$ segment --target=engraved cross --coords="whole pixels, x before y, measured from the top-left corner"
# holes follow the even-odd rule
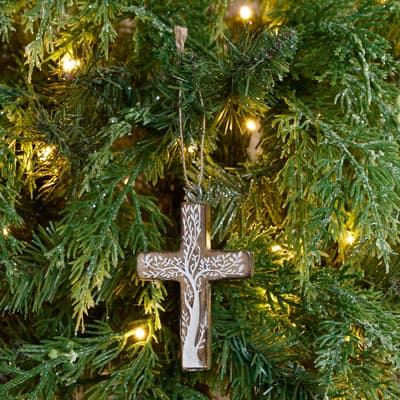
[[[225,251],[211,250],[209,230],[209,212],[206,203],[183,203],[181,207],[181,239],[180,250],[176,252],[155,252],[139,253],[137,261],[137,274],[140,279],[151,280],[168,280],[180,282],[181,303],[180,332],[183,370],[205,370],[210,368],[211,360],[210,361],[211,331],[210,325],[211,317],[211,298],[210,281],[234,278],[245,278],[253,275],[253,260],[252,253],[247,251]]]

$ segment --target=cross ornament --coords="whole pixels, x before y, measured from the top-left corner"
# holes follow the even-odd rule
[[[234,278],[245,278],[253,275],[253,254],[248,251],[226,251],[212,250],[210,245],[209,222],[209,211],[206,203],[192,203],[186,202],[181,205],[181,240],[179,252],[153,252],[139,253],[137,261],[137,275],[139,279],[150,280],[168,280],[180,282],[181,304],[180,329],[182,360],[182,369],[187,370],[206,370],[210,368],[211,362],[211,330],[210,326],[211,316],[211,294],[210,281]]]

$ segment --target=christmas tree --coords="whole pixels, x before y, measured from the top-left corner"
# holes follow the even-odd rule
[[[258,1],[104,0],[0,0],[0,274],[0,398],[5,400],[246,399],[400,399],[400,86],[400,4],[398,0],[262,0]],[[165,251],[176,252],[181,240],[180,204],[186,201],[209,204],[211,249],[251,252],[254,262],[254,277],[212,281],[211,369],[203,371],[185,371],[181,365],[180,311],[181,291],[176,281],[144,281],[138,277],[138,255]]]

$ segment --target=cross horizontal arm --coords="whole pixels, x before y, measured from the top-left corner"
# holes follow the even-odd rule
[[[150,280],[158,279],[159,280],[166,280],[177,281],[181,279],[182,275],[182,271],[180,267],[182,263],[182,261],[180,253],[174,252],[163,252],[159,253],[153,252],[147,253],[139,253],[137,260],[137,275],[139,279]]]
[[[245,251],[210,251],[209,254],[204,256],[200,263],[199,270],[199,275],[206,278],[208,280],[213,280],[230,279],[251,277],[253,274],[253,256],[251,252]]]

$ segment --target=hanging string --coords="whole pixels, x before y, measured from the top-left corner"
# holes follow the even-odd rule
[[[200,102],[203,110],[202,123],[201,141],[200,146],[200,167],[199,172],[198,183],[199,187],[201,187],[202,181],[204,174],[204,144],[205,140],[206,122],[206,118],[204,110],[204,104],[202,96],[200,90],[199,92]]]
[[[201,187],[204,174],[204,149],[206,125],[206,119],[205,112],[203,111],[200,145],[200,165],[196,183],[190,183],[186,161],[186,154],[184,142],[184,137],[182,95],[182,83],[180,83],[178,98],[178,121],[180,140],[182,167],[183,169],[185,198],[189,201],[194,202],[198,202],[202,200],[202,191]],[[175,36],[175,43],[180,57],[182,58],[184,48],[184,44],[187,36],[187,28],[176,26],[174,30]],[[201,92],[199,91],[200,104],[204,110],[204,103]]]
[[[183,171],[185,187],[184,188],[185,192],[185,196],[189,201],[198,202],[202,200],[202,191],[201,187],[204,174],[204,147],[205,141],[206,121],[206,117],[203,111],[201,134],[200,143],[200,161],[199,172],[197,178],[197,183],[193,184],[190,181],[188,175],[186,161],[186,153],[184,143],[183,117],[182,96],[182,90],[180,87],[179,92],[178,113],[179,131],[181,147],[181,156]],[[199,91],[200,102],[204,110],[204,104],[202,96],[200,92]]]
[[[180,87],[179,92],[178,110],[179,132],[180,136],[181,154],[183,171],[185,186],[189,188],[190,184],[188,177],[186,165],[185,150],[184,142],[183,125],[183,119],[182,98],[182,90]]]

